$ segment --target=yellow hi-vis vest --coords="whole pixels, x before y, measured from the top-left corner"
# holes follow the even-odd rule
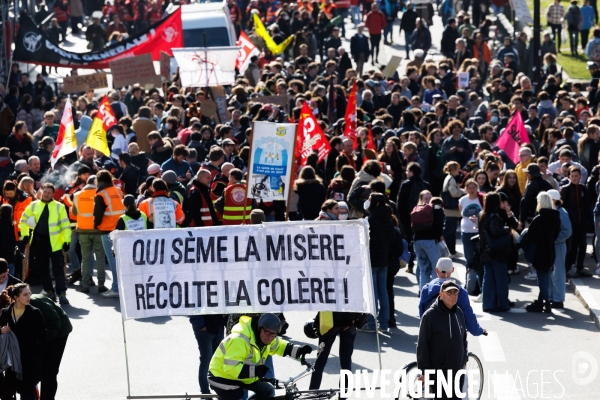
[[[241,379],[238,377],[244,365],[248,365],[252,366],[263,365],[267,357],[276,354],[283,357],[288,342],[278,336],[268,345],[264,346],[259,351],[259,347],[256,343],[259,338],[255,338],[254,333],[251,327],[251,317],[247,316],[242,316],[237,324],[232,328],[232,333],[223,340],[213,355],[209,368],[210,372],[216,377],[239,381],[248,384],[255,382],[259,379],[257,376]]]
[[[48,228],[50,241],[53,252],[60,251],[64,243],[70,243],[71,239],[71,230],[70,223],[64,204],[51,200],[47,205],[49,214],[48,217]],[[40,199],[29,204],[21,216],[19,227],[23,236],[30,236],[30,243],[33,239],[33,234],[30,235],[30,228],[26,221],[33,216],[37,225],[37,223],[46,205]]]

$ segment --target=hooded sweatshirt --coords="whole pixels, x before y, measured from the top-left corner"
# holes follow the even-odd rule
[[[466,364],[468,351],[467,344],[467,333],[463,311],[456,305],[449,309],[439,297],[434,304],[423,314],[420,325],[417,347],[417,362],[419,370],[434,369],[451,370],[456,371],[462,368]]]
[[[85,143],[87,139],[87,137],[93,121],[89,116],[85,115],[81,117],[79,129],[78,128],[75,132],[77,143]]]

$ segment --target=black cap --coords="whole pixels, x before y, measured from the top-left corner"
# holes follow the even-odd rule
[[[107,160],[103,162],[104,169],[110,170],[108,169],[116,169],[118,168],[116,164],[112,161],[111,160]]]
[[[91,171],[89,167],[85,165],[83,165],[77,169],[77,175],[83,175],[81,174],[91,173]]]
[[[132,195],[126,195],[123,199],[123,205],[127,207],[127,206],[134,205],[136,200],[134,196]]]
[[[523,171],[532,175],[538,175],[541,173],[540,168],[536,163],[532,163],[528,165]]]
[[[459,286],[452,280],[447,280],[442,283],[440,291],[443,292],[444,292],[455,289],[455,290],[459,290]]]

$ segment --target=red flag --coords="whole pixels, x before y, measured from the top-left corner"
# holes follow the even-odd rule
[[[357,100],[356,102],[357,89],[356,80],[355,80],[350,94],[348,100],[345,116],[344,118],[346,123],[345,128],[344,135],[353,141],[354,145],[353,146],[355,150],[357,147]]]
[[[240,47],[240,48],[236,62],[236,67],[242,75],[250,63],[250,59],[255,55],[260,55],[260,51],[256,47],[244,31],[241,31],[239,38],[236,45]]]
[[[511,160],[515,163],[519,163],[519,152],[520,146],[524,143],[530,143],[530,141],[520,111],[515,112],[515,113],[505,129],[495,144],[502,149]]]
[[[331,149],[329,142],[323,132],[307,102],[304,102],[301,112],[298,127],[298,131],[296,147],[296,159],[300,166],[305,166],[308,157],[312,151],[317,151],[319,157],[317,162],[321,162],[327,156]]]
[[[376,151],[376,148],[372,133],[372,128],[371,124],[369,124],[368,131],[368,139],[366,148],[371,150]]]

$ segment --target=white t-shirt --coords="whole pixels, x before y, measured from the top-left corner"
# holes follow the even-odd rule
[[[479,201],[479,198],[473,199],[475,200],[470,199],[468,195],[466,195],[459,199],[459,206],[462,210],[461,215],[462,215],[461,224],[461,232],[468,233],[478,233],[477,224],[472,222],[469,217],[474,215],[478,216],[481,211],[482,211],[482,207]]]

